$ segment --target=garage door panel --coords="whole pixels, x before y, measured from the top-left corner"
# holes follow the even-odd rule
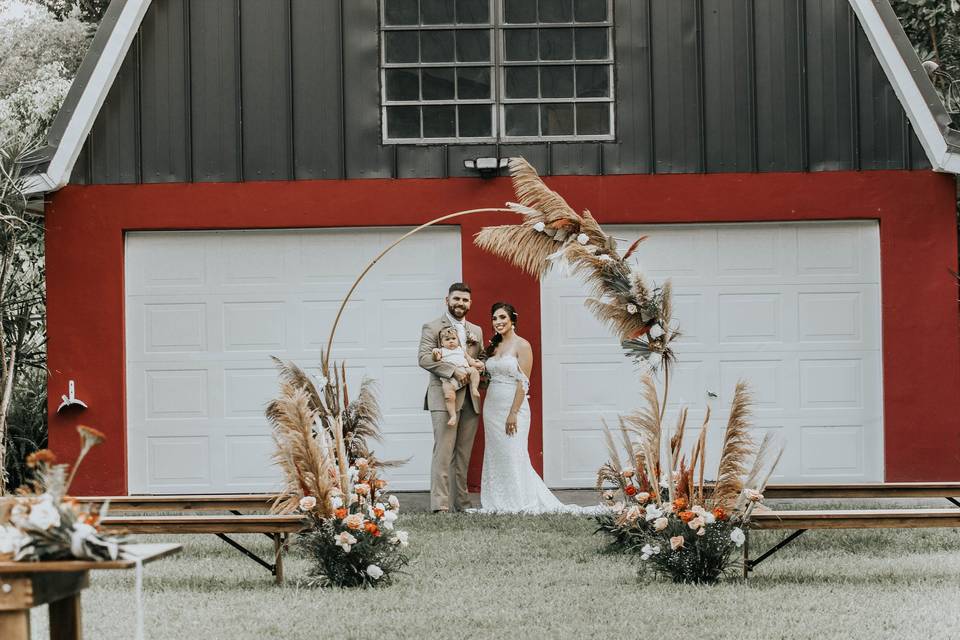
[[[256,301],[250,300],[224,302],[222,306],[223,334],[223,350],[228,351],[259,351],[282,352],[288,350],[287,307],[285,300]]]
[[[666,423],[673,427],[681,405],[688,405],[688,439],[697,436],[707,403],[712,407],[711,431],[716,432],[707,456],[718,457],[720,442],[737,379],[747,379],[754,397],[752,423],[759,438],[765,432],[776,433],[788,448],[776,475],[781,481],[878,480],[882,479],[882,428],[879,239],[876,222],[858,221],[841,223],[636,226],[614,226],[610,231],[626,241],[641,234],[650,235],[638,252],[638,263],[651,281],[661,285],[666,276],[674,280],[674,317],[683,335],[673,344],[679,360],[674,367]],[[610,363],[608,378],[594,382],[604,395],[586,398],[597,403],[608,422],[615,425],[616,413],[635,409],[640,403],[635,371],[624,364],[623,351],[605,328],[606,339],[587,332],[593,342],[578,342],[578,331],[601,326],[587,324],[583,285],[577,280],[552,272],[542,285],[545,477],[553,487],[591,486],[586,468],[596,469],[605,459],[598,412],[565,400],[571,392],[559,372],[587,365],[597,370]],[[831,455],[850,455],[850,463],[817,459],[817,449],[827,446],[836,447]]]
[[[277,391],[277,373],[269,356],[295,361],[312,374],[319,373],[320,354],[343,295],[369,260],[406,230],[346,230],[128,233],[126,250],[127,410],[129,488],[133,492],[148,493],[268,491],[278,487],[279,472],[269,461],[273,446],[263,412]],[[428,488],[433,425],[421,406],[428,375],[415,365],[421,324],[441,314],[447,285],[461,278],[458,228],[426,230],[397,247],[397,261],[377,265],[357,289],[340,322],[333,357],[347,360],[347,385],[352,397],[359,391],[364,376],[378,380],[387,442],[375,445],[379,456],[387,458],[414,457],[410,464],[387,475],[408,490]]]

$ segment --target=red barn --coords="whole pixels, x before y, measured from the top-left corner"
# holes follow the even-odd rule
[[[588,208],[620,238],[651,234],[638,259],[653,280],[674,279],[677,317],[684,330],[670,409],[689,403],[693,425],[710,402],[719,421],[738,377],[753,382],[757,433],[776,431],[786,444],[779,481],[957,480],[960,475],[960,359],[956,294],[957,238],[953,173],[960,166],[956,134],[887,2],[825,0],[114,0],[50,135],[49,159],[39,168],[33,189],[50,192],[47,216],[50,442],[60,452],[75,447],[74,425],[87,422],[107,433],[110,440],[94,454],[80,492],[203,493],[269,490],[277,480],[263,407],[277,387],[270,355],[316,365],[337,305],[358,272],[377,251],[411,227],[457,209],[501,205],[512,197],[506,177],[486,179],[468,165],[524,155],[575,208]],[[334,348],[353,382],[366,375],[379,379],[385,417],[383,455],[412,459],[391,477],[395,489],[425,489],[429,481],[430,420],[421,407],[426,378],[414,360],[420,324],[440,314],[447,284],[463,278],[475,291],[471,319],[486,327],[490,303],[508,299],[521,310],[519,330],[535,346],[530,453],[551,487],[590,486],[604,452],[599,427],[637,402],[636,375],[610,335],[583,309],[581,284],[556,273],[540,284],[475,248],[471,238],[483,226],[513,219],[485,213],[414,235],[374,268],[349,305]],[[87,408],[57,410],[71,380]],[[478,479],[483,437],[478,436],[472,477]]]

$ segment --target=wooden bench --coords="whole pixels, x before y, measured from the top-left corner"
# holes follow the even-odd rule
[[[153,495],[131,496],[90,496],[76,498],[82,503],[101,504],[109,499],[109,512],[163,512],[226,511],[234,513],[264,513],[268,512],[277,494],[218,494],[216,495]]]
[[[944,498],[956,506],[960,506],[960,482],[902,482],[898,483],[856,483],[834,484],[772,484],[767,486],[763,493],[766,499],[897,499]]]
[[[303,531],[307,523],[306,519],[299,515],[232,515],[127,516],[107,516],[101,520],[100,525],[107,530],[137,534],[181,534],[198,533],[213,534],[265,568],[274,576],[277,585],[284,581],[283,562],[283,552],[287,549],[290,535]],[[272,539],[274,548],[273,563],[261,558],[228,535],[257,533],[266,535]]]
[[[810,529],[865,529],[888,528],[960,528],[960,509],[945,509],[836,510],[799,511],[753,511],[748,529],[765,530],[792,530],[791,534],[756,558],[749,559],[749,531],[745,531],[747,538],[742,546],[743,558],[743,577],[746,578],[755,567]]]

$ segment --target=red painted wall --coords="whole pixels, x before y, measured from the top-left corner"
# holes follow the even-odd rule
[[[546,180],[577,209],[589,207],[602,223],[710,222],[875,219],[880,220],[883,318],[885,468],[887,481],[960,479],[960,434],[955,425],[960,412],[960,345],[955,282],[950,272],[957,264],[953,177],[926,172],[877,172],[555,177]],[[123,236],[129,230],[296,228],[351,226],[414,225],[459,209],[501,205],[512,198],[509,180],[460,179],[317,181],[205,184],[68,186],[53,195],[46,217],[49,359],[50,444],[61,456],[70,460],[78,445],[73,426],[85,422],[106,432],[110,440],[92,453],[75,493],[126,493],[124,354]],[[486,311],[495,298],[517,303],[526,318],[539,318],[539,287],[535,281],[473,246],[472,236],[484,226],[516,221],[507,214],[483,214],[455,220],[462,226],[463,276],[474,289],[473,321],[486,324]],[[541,373],[535,368],[531,390],[533,422],[529,447],[536,467],[542,470]],[[76,379],[78,395],[91,405],[85,412],[54,413],[69,379]],[[540,326],[524,321],[522,331],[539,354]],[[479,436],[471,467],[471,484],[478,484],[482,449]]]

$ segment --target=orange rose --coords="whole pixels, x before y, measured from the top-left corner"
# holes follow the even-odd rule
[[[633,495],[637,494],[638,490],[637,489],[634,485],[630,484],[631,485],[627,485],[624,491],[628,496],[633,496]]]
[[[364,528],[367,532],[371,534],[375,537],[379,537],[381,535],[378,526],[374,523],[369,521],[365,523]]]
[[[680,519],[685,523],[688,523],[697,516],[693,511],[681,511],[679,514]]]
[[[344,519],[344,523],[348,528],[356,530],[362,528],[364,521],[363,517],[359,514],[351,514],[351,515]]]
[[[717,507],[713,510],[713,514],[717,521],[721,521],[727,519],[728,515],[725,510],[721,507]]]
[[[680,497],[673,501],[674,510],[677,512],[684,510],[688,505],[688,500],[684,497]]]
[[[380,508],[374,508],[373,512],[376,518],[382,518],[384,515],[384,510]]]
[[[341,520],[347,517],[348,513],[347,509],[345,508],[339,508],[335,510],[334,514],[337,519],[341,519]]]

